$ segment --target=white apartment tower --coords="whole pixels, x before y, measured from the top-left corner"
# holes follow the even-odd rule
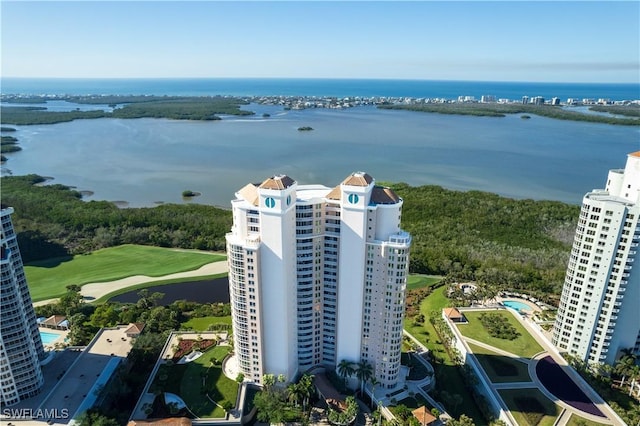
[[[611,365],[627,349],[640,355],[640,266],[637,254],[640,241],[640,151],[628,155],[625,169],[610,170],[605,190],[594,190],[585,195],[571,253],[553,334],[553,342],[560,350],[565,351],[589,363],[603,363]]]
[[[397,382],[399,373],[406,284],[411,236],[399,228],[403,201],[391,189],[377,186],[369,174],[359,172],[351,175],[333,189],[320,185],[300,185],[288,176],[274,176],[259,184],[248,184],[236,193],[236,199],[232,201],[233,227],[226,237],[235,352],[242,372],[246,378],[259,383],[264,374],[283,374],[289,380],[312,367],[321,365],[333,368],[342,360],[357,362],[365,360],[373,367],[375,376],[381,386],[392,387]]]
[[[1,269],[0,300],[0,403],[4,406],[14,405],[24,398],[35,395],[43,384],[43,378],[40,366],[40,361],[45,355],[37,324],[36,318],[24,273],[21,257],[11,219],[13,208],[1,206],[1,244],[0,263]]]

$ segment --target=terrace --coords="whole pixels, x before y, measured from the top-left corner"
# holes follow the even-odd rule
[[[132,419],[163,418],[174,416],[182,416],[197,419],[227,419],[238,400],[239,384],[225,375],[223,369],[223,363],[232,349],[226,341],[226,334],[208,333],[173,333],[169,338],[161,356],[134,411]],[[167,395],[171,398],[171,402],[167,402]]]
[[[585,421],[591,424],[618,424],[621,420],[605,402],[566,364],[557,350],[546,338],[543,330],[532,320],[507,309],[460,309],[469,322],[461,323],[447,322],[455,337],[454,345],[462,354],[466,364],[474,371],[480,382],[479,387],[489,400],[496,411],[502,411],[501,418],[520,425],[542,426],[558,424],[568,424],[569,418],[575,425]]]

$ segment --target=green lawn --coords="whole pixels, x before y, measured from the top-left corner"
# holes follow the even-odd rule
[[[525,382],[531,381],[528,371],[528,365],[524,363],[509,357],[500,355],[494,352],[474,344],[468,343],[468,345],[476,357],[489,378],[494,383]]]
[[[520,335],[516,339],[510,340],[498,338],[490,336],[486,329],[480,321],[479,316],[489,311],[464,311],[464,314],[469,323],[456,324],[460,332],[465,336],[482,342],[513,354],[529,359],[539,352],[544,350],[537,342],[510,312],[501,310],[502,311],[490,311],[492,313],[496,313],[507,319]]]
[[[434,365],[436,369],[436,386],[437,390],[445,390],[451,394],[458,394],[462,396],[464,402],[459,405],[456,411],[449,413],[457,418],[461,414],[465,414],[473,419],[477,426],[482,426],[486,423],[473,398],[467,389],[463,380],[460,370],[448,356],[445,351],[442,344],[438,340],[437,334],[432,324],[428,321],[429,315],[433,310],[441,313],[442,309],[448,306],[450,302],[445,295],[445,287],[438,287],[428,296],[421,302],[420,311],[427,319],[423,325],[414,326],[410,320],[405,322],[404,328],[416,338],[424,345],[436,356],[442,359],[441,363]],[[438,377],[443,379],[438,381]]]
[[[410,290],[424,287],[431,286],[442,280],[441,276],[426,275],[418,274],[409,274],[407,282],[407,289]]]
[[[410,320],[405,321],[404,328],[432,351],[435,352],[442,352],[442,345],[436,343],[437,335],[432,325],[428,320],[430,312],[435,311],[440,312],[449,305],[449,299],[447,299],[444,293],[444,287],[434,289],[434,291],[421,302],[420,308],[420,312],[424,315],[426,319],[423,325],[414,326]]]
[[[215,324],[220,324],[231,325],[231,316],[224,316],[220,317],[210,316],[205,317],[192,318],[185,322],[180,325],[186,329],[188,328],[197,331],[208,331],[210,325]]]
[[[30,292],[33,300],[37,301],[62,296],[65,292],[66,286],[72,284],[81,285],[92,282],[101,282],[115,280],[135,275],[159,276],[196,269],[208,263],[225,260],[225,256],[196,252],[189,252],[149,246],[124,245],[95,251],[86,255],[78,255],[71,258],[60,258],[30,263],[25,266],[25,272],[29,285]]]
[[[498,391],[519,426],[553,426],[562,409],[550,400],[536,388],[528,389],[504,389]]]
[[[567,426],[601,426],[607,424],[605,423],[601,423],[586,419],[583,418],[576,415],[577,414],[572,414],[567,423]]]
[[[238,390],[238,383],[224,376],[220,363],[230,351],[230,346],[215,346],[206,351],[202,356],[187,364],[177,365],[162,365],[159,370],[151,386],[150,391],[165,391],[179,395],[195,415],[202,418],[224,418],[226,413],[223,409],[209,400],[208,396],[219,404],[226,400],[230,402],[235,406]]]

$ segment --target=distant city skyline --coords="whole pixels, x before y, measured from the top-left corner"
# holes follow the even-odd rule
[[[2,77],[106,78],[346,78],[511,81],[640,83],[640,3],[635,1],[495,2],[476,1],[462,2],[413,1],[409,2],[369,1],[326,2],[322,1],[196,1],[188,2],[166,1],[43,1],[39,2],[6,0],[1,3]]]

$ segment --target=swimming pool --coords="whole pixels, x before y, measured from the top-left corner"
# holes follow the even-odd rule
[[[41,331],[39,331],[41,338],[43,344],[46,345],[51,344],[61,337],[62,336],[58,334]]]
[[[532,309],[530,306],[524,303],[518,301],[510,300],[503,300],[502,302],[504,306],[506,306],[514,309],[518,311],[531,311]]]

